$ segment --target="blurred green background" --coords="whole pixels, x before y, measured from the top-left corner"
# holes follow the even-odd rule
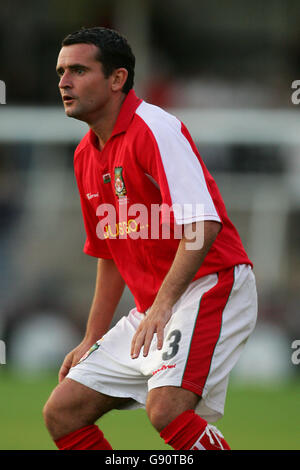
[[[55,449],[42,422],[42,408],[56,381],[56,373],[66,353],[81,341],[94,287],[96,260],[81,253],[85,237],[72,164],[74,149],[88,127],[65,117],[58,92],[55,65],[61,41],[65,35],[83,26],[103,25],[117,29],[129,39],[137,58],[135,89],[140,96],[175,113],[188,127],[205,163],[221,190],[229,214],[239,231],[248,254],[254,263],[259,299],[259,313],[257,327],[232,375],[224,416],[218,425],[234,449],[300,449],[300,354],[293,347],[300,338],[300,159],[299,104],[295,98],[295,82],[300,79],[300,3],[296,0],[269,0],[265,2],[238,0],[184,0],[75,0],[71,3],[65,0],[0,0],[0,80],[5,83],[5,105],[0,104],[0,449]],[[147,420],[144,411],[113,412],[103,418],[100,425],[115,449],[163,449],[164,445]],[[113,324],[134,305],[131,293],[126,289],[113,320]]]
[[[299,381],[292,380],[288,383],[271,386],[252,386],[239,384],[233,380],[229,388],[228,397],[224,418],[217,423],[217,427],[222,431],[233,450],[291,450],[300,449],[299,440],[299,421],[298,417],[299,403]],[[50,391],[57,383],[56,376],[51,374],[41,377],[26,379],[1,371],[1,433],[0,450],[57,450],[43,424],[41,411]],[[104,416],[97,423],[114,449],[119,450],[172,450],[163,441],[149,422],[143,409],[132,411],[113,411]]]

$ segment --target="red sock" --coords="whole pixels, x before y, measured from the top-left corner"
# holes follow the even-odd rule
[[[84,427],[58,439],[54,441],[59,450],[112,450],[112,448],[108,442],[105,438],[101,430],[95,425],[89,425]]]
[[[161,431],[160,435],[165,441],[168,444],[176,450],[230,450],[229,446],[220,432],[215,427],[210,425],[192,410],[187,410],[178,416]]]

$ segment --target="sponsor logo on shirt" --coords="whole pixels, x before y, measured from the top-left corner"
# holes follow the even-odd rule
[[[161,371],[174,368],[176,367],[176,364],[172,365],[164,365],[160,368],[152,372],[152,375],[154,375]]]
[[[114,228],[109,224],[107,224],[104,228],[104,238],[119,238],[119,236],[123,236],[127,234],[129,234],[133,232],[137,232],[139,228],[138,224],[134,219],[130,219],[130,220],[122,222],[116,223]]]
[[[96,226],[96,234],[99,239],[125,239],[130,238],[134,240],[140,239],[147,239],[156,240],[160,239],[167,240],[173,239],[178,240],[182,239],[183,234],[187,241],[185,249],[190,250],[202,249],[203,245],[204,224],[200,220],[200,225],[192,224],[193,219],[190,215],[192,208],[189,204],[184,204],[183,206],[162,204],[151,204],[150,209],[143,204],[127,204],[128,200],[126,195],[118,198],[118,209],[114,204],[104,203],[99,205],[96,210],[96,216],[100,218]],[[186,220],[186,216],[191,219],[186,224],[174,223],[174,212],[182,214],[182,220]],[[202,208],[204,204],[196,204]]]
[[[96,197],[99,197],[99,193],[98,192],[96,193],[87,193],[86,196],[88,200],[92,199]]]

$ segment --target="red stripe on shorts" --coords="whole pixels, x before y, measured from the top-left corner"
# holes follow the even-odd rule
[[[201,395],[209,373],[215,348],[221,333],[223,313],[232,289],[234,281],[234,267],[218,273],[218,280],[217,284],[202,296],[200,301],[198,314],[195,323],[193,335],[191,341],[190,348],[181,385],[184,388]]]

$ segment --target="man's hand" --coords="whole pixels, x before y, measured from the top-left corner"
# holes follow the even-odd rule
[[[138,357],[140,353],[142,346],[143,348],[143,356],[147,356],[149,351],[152,340],[155,333],[157,334],[157,349],[161,349],[163,345],[164,335],[164,329],[172,314],[172,309],[168,307],[169,308],[161,308],[153,304],[145,317],[141,322],[132,340],[131,349],[131,356],[133,360]]]
[[[75,366],[83,356],[95,342],[94,342],[83,340],[77,347],[67,354],[59,371],[58,379],[59,377],[59,383],[65,378],[69,371],[71,367]]]
[[[109,259],[99,259],[97,266],[97,273],[95,291],[93,300],[90,311],[86,329],[86,333],[81,343],[66,356],[60,369],[59,374],[59,383],[63,380],[68,373],[71,367],[75,366],[92,345],[104,335],[108,331],[115,309],[119,302],[123,292],[125,284],[113,260]]]
[[[189,235],[189,238],[184,234],[179,244],[176,255],[170,269],[163,282],[152,306],[146,316],[140,324],[133,338],[131,346],[131,356],[133,359],[139,356],[141,348],[144,346],[143,355],[147,356],[150,348],[151,342],[155,333],[157,334],[157,348],[161,349],[163,345],[164,329],[172,314],[172,308],[185,291],[197,272],[216,237],[220,230],[221,226],[218,222],[210,221],[205,221],[204,226],[202,222],[197,222],[186,226],[185,229]],[[200,247],[194,242],[200,238],[203,242]],[[199,233],[204,237],[198,237]]]

